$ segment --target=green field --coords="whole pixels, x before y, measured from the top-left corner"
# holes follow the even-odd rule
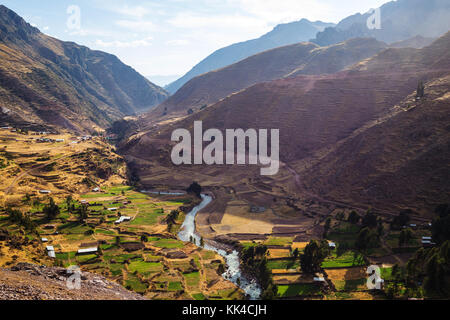
[[[343,268],[357,266],[361,266],[366,265],[364,258],[361,254],[350,251],[348,251],[343,254],[339,256],[335,251],[328,257],[325,260],[322,264],[322,268]]]
[[[314,284],[294,284],[292,285],[281,285],[277,286],[278,290],[278,296],[282,298],[295,297],[300,296],[315,295],[319,294],[321,292],[319,288]]]

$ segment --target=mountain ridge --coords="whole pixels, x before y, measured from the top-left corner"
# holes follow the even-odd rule
[[[259,38],[233,44],[229,46],[219,49],[204,59],[190,70],[186,75],[166,86],[165,89],[173,94],[187,82],[193,78],[202,74],[222,68],[258,53],[278,47],[296,43],[304,41],[308,41],[315,36],[318,31],[322,30],[326,27],[334,24],[319,21],[311,22],[305,18],[299,21],[278,25],[270,32],[264,35]]]
[[[8,109],[7,113],[1,111],[0,116],[3,125],[14,125],[11,121],[60,127],[81,131],[107,127],[113,122],[125,116],[148,110],[166,99],[167,93],[161,88],[156,86],[139,74],[132,68],[124,64],[115,56],[104,52],[92,50],[72,42],[64,42],[43,34],[36,28],[31,26],[15,13],[4,6],[0,6],[0,89],[0,103]]]

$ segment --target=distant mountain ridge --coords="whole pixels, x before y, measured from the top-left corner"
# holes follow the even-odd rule
[[[364,14],[359,13],[348,17],[339,22],[336,26],[327,28],[323,31],[319,32],[313,42],[321,46],[325,46],[341,42],[356,37],[373,37],[388,44],[412,38],[418,35],[429,38],[436,38],[441,36],[450,30],[450,1],[446,0],[400,0],[388,2],[380,7],[381,29],[368,30],[367,21],[373,13],[369,12]]]
[[[168,95],[163,89],[153,84],[130,67],[122,63],[116,56],[99,51],[94,51],[71,42],[65,42],[49,37],[27,23],[18,15],[4,6],[0,6],[0,107],[0,124],[7,125],[18,123],[27,123],[69,128],[75,130],[91,130],[96,127],[105,128],[115,121],[127,115],[131,115],[148,110],[166,99]]]
[[[234,44],[218,50],[193,67],[194,68],[181,78],[165,87],[166,90],[173,94],[186,83],[191,79],[197,76],[232,64],[255,54],[274,48],[310,40],[316,36],[317,32],[324,30],[327,27],[334,26],[334,24],[319,21],[313,22],[306,19],[300,21],[278,25],[270,32],[257,39]]]
[[[195,111],[215,103],[224,98],[258,83],[283,78],[309,74],[314,75],[334,73],[362,60],[370,57],[388,47],[385,43],[372,39],[353,39],[342,43],[327,47],[321,47],[309,42],[303,42],[268,50],[245,59],[224,68],[198,76],[187,83],[167,100],[149,113],[150,117],[154,118],[177,115],[178,116],[186,116],[189,109]]]

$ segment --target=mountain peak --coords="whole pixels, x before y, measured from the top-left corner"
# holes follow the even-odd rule
[[[11,10],[4,5],[0,5],[0,41],[4,41],[16,42],[22,40],[27,42],[36,34],[40,33],[39,29],[32,26],[28,23],[21,17]]]

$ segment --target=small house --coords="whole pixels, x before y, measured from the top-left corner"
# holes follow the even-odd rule
[[[115,224],[122,224],[120,223],[131,221],[131,217],[125,216],[121,216],[116,222],[115,220]]]
[[[98,187],[97,187],[93,189],[93,192],[100,192],[100,188]]]
[[[329,242],[329,248],[332,249],[336,249],[336,243],[332,242]]]
[[[49,257],[54,258],[56,258],[55,251],[53,246],[47,246],[46,249]]]
[[[113,211],[118,211],[118,208],[116,207],[112,208],[108,208],[108,211],[115,212]]]
[[[49,190],[40,190],[39,193],[42,194],[51,194],[51,191]]]
[[[46,238],[41,238],[41,241],[44,243],[48,242],[48,239]]]
[[[98,252],[98,247],[90,247],[92,248],[79,249],[77,252],[78,255],[89,254],[94,254]]]

